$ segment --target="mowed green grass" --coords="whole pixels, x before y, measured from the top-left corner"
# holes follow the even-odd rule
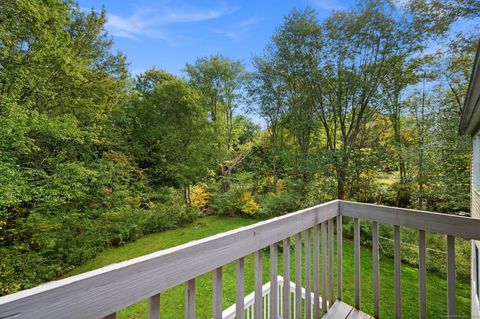
[[[101,253],[91,260],[71,271],[65,277],[81,273],[114,263],[119,262],[222,232],[255,223],[255,220],[239,218],[226,218],[215,216],[208,216],[182,228],[146,236],[130,244]],[[427,272],[427,296],[428,316],[434,318],[447,318],[447,283],[445,278],[432,272]],[[401,276],[402,284],[402,314],[404,318],[411,318],[418,317],[418,270],[411,266],[403,264]],[[394,318],[394,274],[393,260],[383,256],[380,261],[381,285],[381,304],[380,309],[382,318]],[[361,282],[362,310],[370,314],[373,313],[372,253],[369,249],[361,247]],[[196,283],[196,312],[197,318],[211,318],[212,308],[212,275],[208,273],[198,277]],[[350,304],[354,304],[354,276],[353,245],[351,241],[344,240],[343,251],[343,300]],[[162,318],[181,318],[183,314],[183,284],[161,293],[161,312]],[[223,267],[223,307],[226,308],[235,303],[235,264],[231,263]],[[470,287],[469,282],[457,282],[457,310],[458,318],[470,318]],[[142,301],[119,311],[119,318],[146,318],[147,302]],[[254,284],[253,261],[253,255],[245,257],[245,288],[247,294],[253,291]],[[269,254],[267,248],[263,254],[263,279],[264,283],[269,281]],[[293,282],[295,277],[294,253],[292,249],[291,256],[291,277]],[[282,274],[282,253],[280,248],[279,257],[279,274]]]

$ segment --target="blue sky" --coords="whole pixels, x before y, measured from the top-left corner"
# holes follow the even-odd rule
[[[114,36],[114,48],[120,50],[126,54],[130,63],[130,71],[135,74],[154,66],[179,75],[187,62],[193,62],[196,58],[217,53],[241,60],[248,65],[252,55],[261,53],[278,25],[282,23],[283,18],[294,8],[301,9],[310,6],[318,11],[320,18],[328,16],[333,10],[344,9],[352,6],[353,0],[275,0],[221,1],[188,1],[140,0],[136,1],[118,0],[79,0],[82,9],[100,9],[103,5],[107,11],[109,20],[106,27],[110,35]]]

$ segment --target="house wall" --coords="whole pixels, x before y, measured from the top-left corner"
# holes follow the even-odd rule
[[[480,303],[478,295],[478,287],[477,289],[479,275],[477,274],[478,268],[477,264],[480,264],[480,260],[477,260],[477,256],[476,248],[480,249],[480,241],[472,241],[471,260],[472,260],[471,275],[471,302],[472,318],[480,319]],[[471,215],[476,218],[480,218],[480,193],[472,188],[471,191]]]
[[[472,154],[471,177],[471,216],[474,218],[480,218],[480,189],[479,184],[480,178],[480,136],[478,135],[472,138]],[[478,273],[480,261],[476,259],[480,254],[477,253],[477,249],[480,249],[480,241],[472,241],[471,262],[471,311],[472,318],[480,319],[480,306],[479,293],[480,289],[477,288],[478,282],[479,275]]]

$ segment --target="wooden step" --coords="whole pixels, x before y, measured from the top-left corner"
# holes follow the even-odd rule
[[[373,319],[375,318],[341,301],[336,301],[328,311],[323,317],[323,319]]]

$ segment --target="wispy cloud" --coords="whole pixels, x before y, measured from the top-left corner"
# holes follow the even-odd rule
[[[254,16],[250,18],[242,21],[238,24],[239,29],[240,28],[246,28],[251,26],[255,24],[261,20],[258,17]]]
[[[327,11],[338,10],[345,10],[346,8],[345,6],[341,4],[337,1],[333,0],[313,0],[313,3],[319,8],[323,10],[329,10]]]
[[[221,29],[211,29],[211,32],[225,36],[230,39],[233,40],[237,40],[239,39],[239,35],[236,33],[232,31],[229,31]]]
[[[113,35],[119,37],[123,37],[137,40],[141,37],[149,37],[169,40],[169,38],[163,29],[163,27],[174,24],[202,22],[218,18],[233,12],[237,8],[232,8],[222,5],[221,7],[212,9],[203,9],[188,7],[175,7],[177,8],[163,6],[159,7],[144,7],[138,8],[129,16],[125,17],[114,14],[108,14],[108,19],[106,25],[107,30]]]
[[[215,28],[217,29],[211,29],[211,32],[218,34],[223,35],[232,40],[240,40],[240,38],[246,35],[251,28],[261,20],[258,17],[254,16],[253,17],[243,20],[237,23],[231,24],[221,29]]]

